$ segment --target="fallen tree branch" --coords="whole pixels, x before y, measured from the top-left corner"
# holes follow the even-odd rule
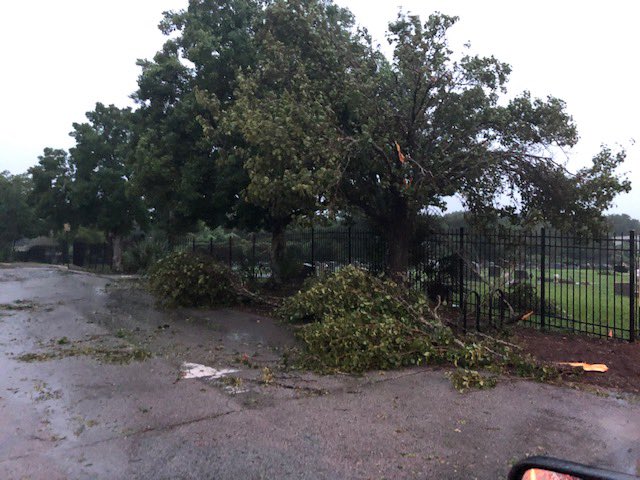
[[[480,332],[474,332],[472,335],[478,336],[495,342],[518,350],[522,350],[522,347],[518,345],[514,344]]]
[[[243,285],[238,283],[234,283],[234,288],[238,296],[244,297],[256,302],[264,304],[275,308],[279,307],[282,303],[282,299],[275,297],[271,297],[257,294],[252,292]]]

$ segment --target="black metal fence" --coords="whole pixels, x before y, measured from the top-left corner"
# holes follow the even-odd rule
[[[638,280],[637,261],[638,243],[634,232],[594,239],[543,231],[532,234],[500,233],[484,235],[468,233],[463,230],[433,235],[420,247],[422,258],[418,257],[408,272],[412,283],[432,297],[438,295],[460,309],[463,327],[480,329],[516,321],[546,329],[586,333],[599,336],[635,340],[638,324]]]
[[[71,258],[74,265],[94,270],[104,271],[108,271],[112,269],[113,249],[109,243],[97,243],[97,244],[75,241],[72,247],[72,254]]]
[[[638,243],[634,232],[594,239],[542,231],[526,234],[509,232],[479,234],[461,230],[431,234],[420,244],[412,249],[406,277],[411,286],[457,310],[463,328],[485,329],[516,321],[546,329],[571,331],[634,341],[638,326]],[[318,274],[335,271],[351,263],[376,273],[386,270],[387,247],[382,238],[371,232],[345,228],[296,230],[287,233],[287,261],[297,268]],[[178,248],[207,253],[254,278],[265,278],[270,276],[269,257],[271,237],[268,233],[242,235],[233,234],[223,241],[198,242],[193,239],[182,243]]]
[[[405,278],[412,287],[453,308],[463,328],[480,330],[500,326],[512,320],[546,329],[570,331],[634,341],[638,330],[638,241],[634,232],[595,239],[542,231],[527,234],[508,232],[481,234],[460,230],[433,234],[412,249]],[[287,232],[286,270],[295,277],[333,272],[350,263],[377,274],[387,270],[388,249],[383,239],[374,233],[353,228],[311,228]],[[222,240],[197,241],[194,237],[180,242],[172,249],[203,252],[210,255],[246,276],[255,279],[265,279],[271,276],[270,265],[271,236],[268,232],[242,234],[232,233]],[[83,244],[77,241],[71,250],[73,263],[86,268],[111,271],[112,253],[109,244]],[[63,248],[42,253],[40,261],[63,262],[70,249]]]

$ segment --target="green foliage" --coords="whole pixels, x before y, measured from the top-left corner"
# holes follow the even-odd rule
[[[42,155],[38,157],[38,164],[29,169],[33,186],[29,196],[29,202],[34,208],[36,214],[43,222],[44,229],[56,231],[62,230],[64,223],[76,223],[75,209],[71,203],[71,194],[73,179],[73,170],[67,151],[59,149],[45,148]]]
[[[381,279],[353,266],[348,266],[336,273],[314,283],[305,290],[286,300],[277,312],[280,318],[293,322],[312,321],[299,329],[297,334],[304,344],[303,364],[319,370],[330,371],[362,372],[371,369],[386,369],[419,364],[426,360],[437,361],[443,358],[439,346],[447,345],[451,338],[451,331],[441,324],[430,331],[423,329],[415,319],[416,311],[426,315],[426,304],[405,291],[392,281]]]
[[[350,13],[330,2],[299,0],[266,2],[253,24],[251,43],[254,54],[252,64],[237,74],[233,97],[221,97],[202,90],[198,98],[208,112],[201,118],[208,138],[219,147],[221,164],[240,166],[247,176],[238,197],[264,211],[265,227],[273,233],[271,268],[275,282],[284,281],[286,266],[284,262],[285,243],[283,233],[286,227],[296,219],[312,217],[325,208],[332,196],[328,193],[338,185],[340,173],[338,166],[343,151],[338,130],[338,117],[346,113],[346,95],[349,91],[344,84],[344,72],[350,68],[350,62],[357,44],[352,41],[354,21]],[[236,140],[222,144],[221,137]]]
[[[366,313],[376,317],[380,316],[401,317],[403,313],[406,317],[406,309],[397,299],[394,295],[401,294],[400,289],[392,281],[372,276],[365,271],[354,266],[349,265],[339,271],[311,284],[308,288],[285,300],[277,313],[280,318],[290,322],[307,321],[321,321],[327,317],[342,317],[354,312]]]
[[[359,373],[370,369],[388,369],[420,364],[434,350],[428,335],[415,335],[415,326],[388,315],[374,316],[362,311],[355,311],[339,316],[326,316],[321,322],[305,325],[296,333],[305,345],[305,364],[326,371],[338,371]]]
[[[235,288],[237,280],[234,274],[225,266],[204,255],[181,252],[171,254],[157,262],[149,271],[149,284],[151,292],[156,296],[161,303],[169,307],[188,307],[228,305],[234,303],[237,299]]]
[[[537,100],[526,91],[508,101],[503,100],[511,67],[493,57],[454,54],[447,41],[448,32],[459,19],[435,13],[423,21],[418,16],[401,14],[389,27],[389,41],[394,50],[393,61],[389,62],[371,47],[367,56],[357,58],[348,74],[352,76],[348,122],[339,130],[347,138],[339,193],[345,203],[362,211],[384,232],[390,246],[391,271],[405,271],[409,239],[413,236],[417,217],[427,207],[443,207],[446,196],[459,195],[466,209],[485,219],[505,216],[530,225],[547,218],[555,225],[591,226],[610,205],[615,194],[629,190],[629,183],[618,176],[615,171],[624,159],[624,152],[615,154],[606,148],[594,158],[593,166],[571,174],[547,152],[554,147],[571,147],[578,141],[577,129],[562,100],[552,97]]]
[[[106,106],[98,102],[94,109],[86,114],[88,122],[80,124],[74,123],[71,135],[77,143],[70,151],[71,157],[70,161],[73,178],[70,191],[70,200],[79,221],[82,225],[97,228],[112,235],[123,235],[131,230],[135,221],[141,222],[145,219],[139,197],[132,194],[128,179],[131,175],[129,163],[132,152],[133,123],[131,109],[120,109],[112,105]]]
[[[512,372],[521,377],[537,381],[544,382],[556,380],[560,377],[560,372],[556,366],[541,363],[536,361],[532,356],[508,351],[508,358],[502,363],[502,370]]]
[[[497,378],[494,376],[489,376],[481,373],[475,370],[471,370],[464,368],[458,368],[449,375],[453,386],[457,390],[462,393],[470,389],[489,389],[495,387],[497,383]]]
[[[74,239],[88,244],[100,244],[106,242],[106,238],[103,231],[90,227],[80,226],[74,235]]]
[[[217,121],[211,123],[206,137],[200,122],[210,120],[207,110],[197,100],[198,92],[216,99],[223,108],[234,101],[237,73],[253,65],[256,51],[252,41],[261,10],[261,3],[253,0],[205,0],[190,3],[185,10],[166,12],[159,28],[168,39],[152,60],[140,60],[138,64],[142,70],[134,97],[139,106],[137,121],[139,136],[133,159],[134,175],[133,182],[149,208],[153,209],[153,220],[172,238],[191,230],[199,219],[212,226],[223,224],[247,224],[253,228],[261,224],[262,218],[246,205],[240,193],[247,183],[247,175],[240,162],[232,159],[223,165],[219,163],[219,149],[233,147],[242,143],[237,136],[227,134],[218,128]]]
[[[0,226],[0,260],[6,259],[10,257],[13,242],[23,237],[33,235],[37,230],[36,217],[33,210],[28,203],[28,198],[31,184],[28,178],[24,175],[12,175],[7,172],[0,172]]]
[[[530,283],[526,282],[522,282],[511,285],[506,292],[506,299],[512,307],[516,314],[523,314],[533,310],[537,312],[540,308],[540,298],[536,287]],[[546,313],[551,315],[562,314],[560,307],[552,300],[546,298]]]
[[[237,133],[243,141],[243,146],[234,145],[224,152],[226,157],[242,157],[249,180],[245,193],[249,201],[266,209],[273,219],[286,226],[293,218],[313,214],[326,200],[325,194],[338,180],[337,162],[341,155],[337,127],[337,112],[344,110],[344,88],[342,72],[347,69],[353,43],[350,30],[354,23],[351,13],[328,2],[298,0],[288,1],[276,0],[265,7],[262,21],[255,26],[254,48],[256,52],[253,66],[238,77],[234,103],[227,108],[215,97],[202,100],[210,109],[214,124],[208,127],[209,132],[219,119],[221,128],[229,135]]]
[[[296,335],[302,341],[303,349],[296,362],[301,366],[323,372],[342,372],[359,373],[373,369],[388,369],[421,364],[450,364],[458,369],[451,377],[454,387],[461,391],[470,388],[489,388],[495,385],[496,377],[479,373],[477,369],[484,369],[494,374],[511,373],[527,378],[542,381],[552,380],[558,376],[558,370],[541,364],[515,350],[506,342],[486,336],[479,337],[472,334],[457,337],[429,308],[424,298],[391,281],[377,277],[355,267],[349,266],[330,276],[308,284],[305,289],[285,301],[277,311],[278,316],[285,321],[300,323]]]
[[[134,244],[127,248],[123,255],[123,270],[126,272],[145,272],[153,265],[166,255],[169,250],[168,242],[152,239],[145,239]]]

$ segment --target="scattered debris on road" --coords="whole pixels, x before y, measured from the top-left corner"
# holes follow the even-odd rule
[[[559,365],[565,365],[570,366],[576,368],[582,368],[586,372],[598,372],[603,373],[608,371],[608,367],[604,364],[592,364],[581,362],[558,362]]]

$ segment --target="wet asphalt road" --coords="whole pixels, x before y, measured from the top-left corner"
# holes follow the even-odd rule
[[[0,479],[205,479],[472,478],[489,479],[504,478],[512,462],[528,454],[549,454],[636,474],[640,457],[640,403],[631,397],[625,399],[504,378],[495,389],[458,394],[441,370],[415,369],[357,377],[286,373],[279,368],[282,350],[294,343],[291,333],[267,319],[236,311],[158,311],[144,292],[112,279],[50,267],[0,267],[0,412]],[[183,361],[238,371],[218,379],[180,379]],[[113,353],[150,351],[152,358],[111,364]],[[17,360],[27,353],[29,361]]]

